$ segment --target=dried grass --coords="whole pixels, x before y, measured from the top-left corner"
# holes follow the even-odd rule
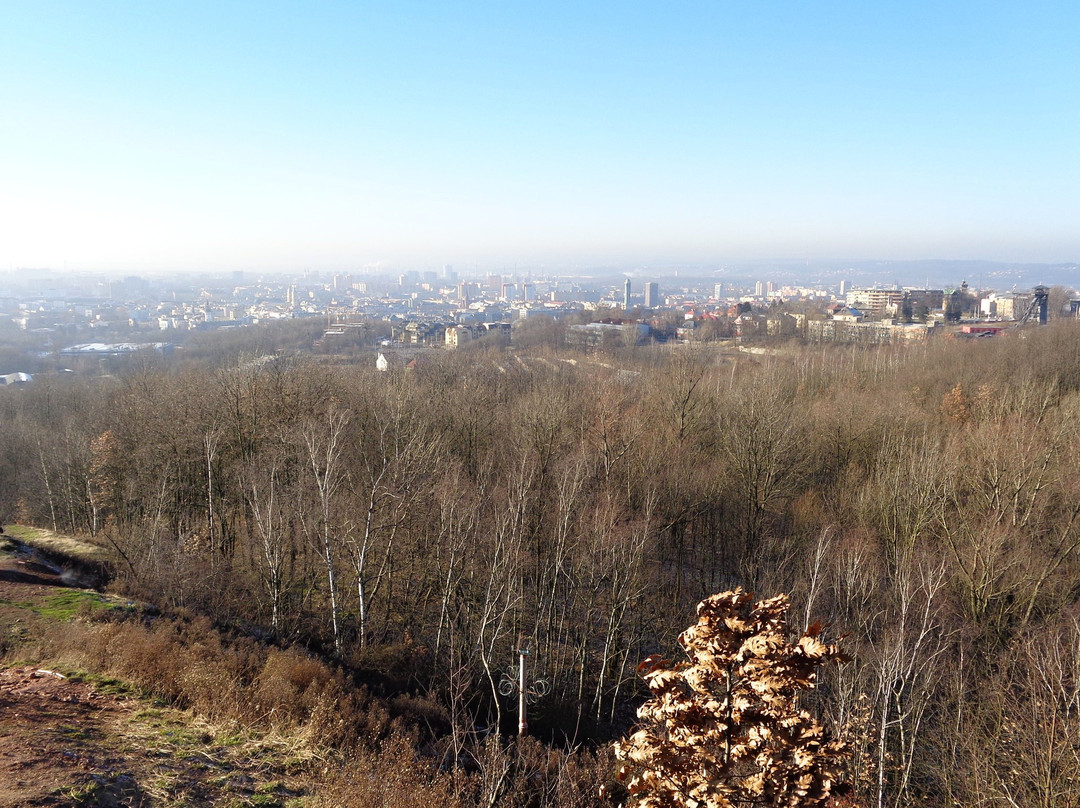
[[[218,740],[234,738],[237,744],[252,744],[250,758],[271,754],[290,761],[319,780],[317,805],[345,808],[463,808],[480,804],[528,808],[591,808],[601,804],[597,789],[612,769],[610,757],[577,751],[566,755],[529,738],[505,743],[493,736],[475,744],[469,772],[442,769],[417,753],[417,738],[400,716],[407,716],[429,727],[447,720],[446,712],[437,702],[404,696],[386,704],[370,697],[365,689],[354,687],[341,671],[297,649],[267,648],[247,639],[227,640],[203,618],[158,618],[148,621],[113,622],[103,618],[50,625],[34,653],[39,660],[74,669],[92,670],[119,679],[173,706],[190,709],[195,727]]]
[[[104,563],[110,559],[110,553],[106,548],[90,542],[83,538],[77,538],[71,535],[58,533],[42,528],[13,524],[3,525],[5,534],[32,547],[46,552],[68,557],[87,563]]]

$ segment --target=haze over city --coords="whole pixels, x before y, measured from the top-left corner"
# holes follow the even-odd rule
[[[0,805],[316,808],[873,808],[1080,806],[1080,7],[1076,2],[553,2],[0,0],[0,801]]]
[[[74,272],[253,271],[550,267],[576,267],[784,260],[808,261],[941,259],[1064,264],[1080,258],[1080,165],[1076,136],[1080,115],[1080,66],[1075,47],[1080,11],[1069,3],[988,4],[732,3],[644,4],[344,4],[13,2],[3,4],[0,152],[0,270],[39,266]]]

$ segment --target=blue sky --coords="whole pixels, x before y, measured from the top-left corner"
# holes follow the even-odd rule
[[[717,262],[782,258],[964,258],[1012,261],[1077,261],[1080,255],[1080,5],[1073,2],[797,2],[609,3],[119,2],[0,1],[0,268],[31,266],[95,270],[254,269],[617,264]]]

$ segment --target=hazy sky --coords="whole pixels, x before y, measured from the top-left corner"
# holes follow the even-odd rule
[[[769,258],[974,258],[1016,261],[1080,261],[1080,3],[1068,2],[748,0],[685,2],[226,2],[0,0],[0,269],[28,266],[94,270],[356,268],[371,265],[651,263]]]

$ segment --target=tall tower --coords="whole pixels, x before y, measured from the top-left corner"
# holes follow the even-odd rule
[[[655,282],[649,282],[645,284],[644,291],[644,304],[646,308],[655,308],[658,304],[658,284]]]
[[[627,311],[630,309],[631,285],[630,278],[626,278],[624,285],[623,309]]]
[[[1048,314],[1048,299],[1050,290],[1047,286],[1039,285],[1033,288],[1034,304],[1037,308],[1038,316],[1038,322],[1043,325],[1047,324]]]

